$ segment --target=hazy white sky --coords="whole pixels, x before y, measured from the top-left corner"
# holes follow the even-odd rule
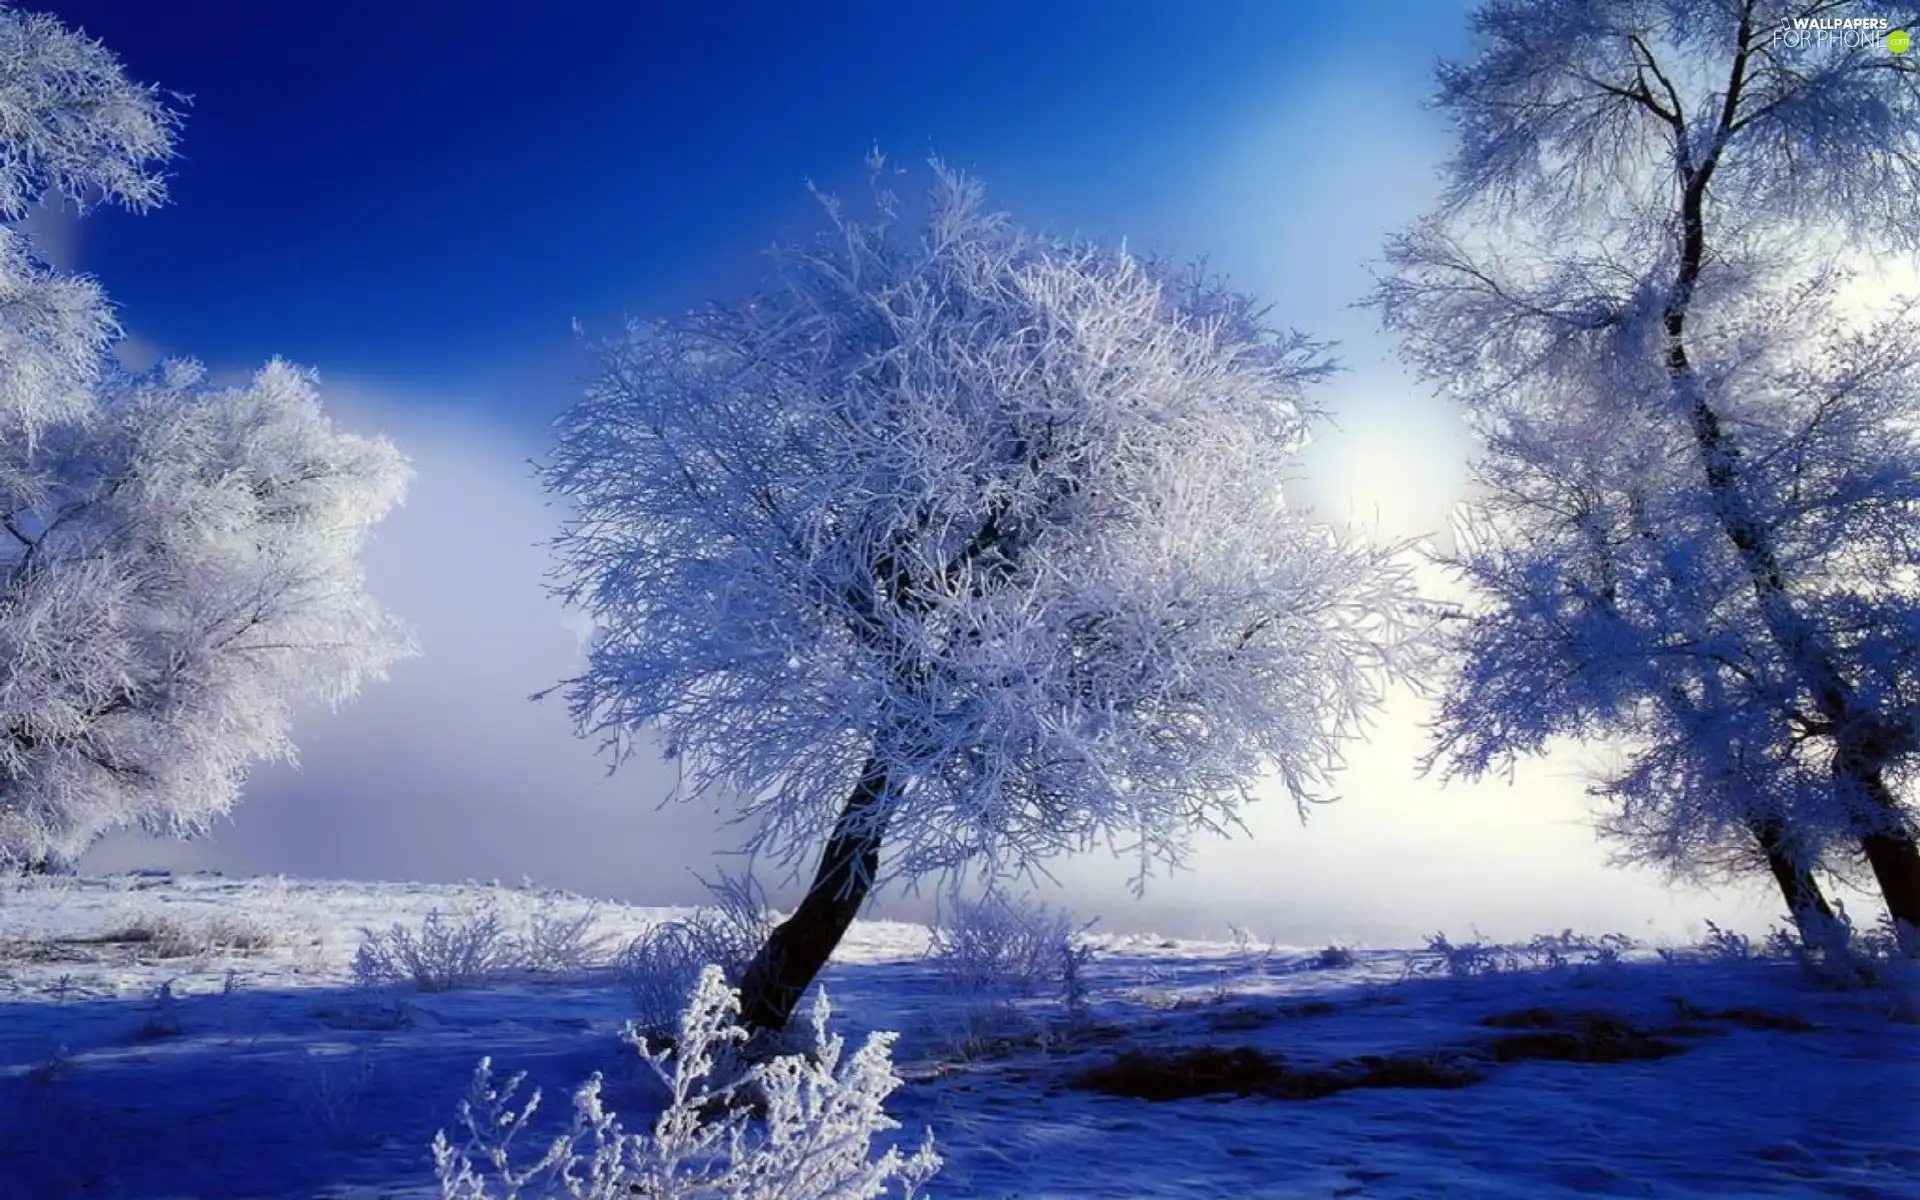
[[[89,869],[153,864],[345,877],[521,879],[637,902],[689,902],[731,838],[715,812],[668,804],[673,778],[664,763],[635,761],[610,779],[592,747],[574,738],[560,700],[527,700],[569,672],[578,648],[563,614],[541,591],[545,540],[558,520],[533,485],[524,459],[540,449],[425,382],[332,381],[331,404],[350,427],[387,432],[412,456],[419,474],[406,507],[382,527],[369,557],[374,591],[417,626],[425,653],[341,713],[313,712],[298,728],[303,766],[260,769],[230,824],[189,847],[118,837],[90,856]],[[1751,930],[1771,919],[1761,891],[1737,888],[1708,895],[1668,888],[1649,875],[1610,868],[1585,824],[1586,809],[1572,759],[1535,763],[1515,780],[1445,787],[1417,776],[1423,705],[1400,696],[1365,743],[1353,746],[1340,800],[1301,825],[1283,801],[1250,813],[1248,836],[1199,843],[1189,871],[1152,880],[1142,901],[1127,892],[1128,865],[1100,855],[1061,864],[1055,900],[1113,929],[1224,936],[1231,921],[1290,942],[1403,942],[1436,930],[1510,937],[1564,928],[1680,936],[1704,917]],[[1368,313],[1348,308],[1368,287],[1362,263],[1430,201],[1442,139],[1415,102],[1424,85],[1355,60],[1289,86],[1227,138],[1212,170],[1156,194],[1111,196],[1108,208],[1051,209],[1045,175],[1015,171],[1006,188],[981,164],[989,188],[1018,215],[1084,230],[1135,234],[1135,243],[1210,255],[1215,266],[1274,303],[1274,318],[1341,341],[1349,372],[1320,393],[1339,421],[1309,453],[1302,493],[1330,518],[1358,520],[1393,538],[1436,533],[1459,496],[1467,447],[1453,418],[1400,373]],[[888,899],[881,912],[922,913],[926,905]]]

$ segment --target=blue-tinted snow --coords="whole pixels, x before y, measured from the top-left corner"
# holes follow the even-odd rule
[[[1056,1004],[1038,999],[1023,1013],[968,1011],[921,959],[926,933],[912,926],[863,922],[826,980],[849,1029],[902,1029],[896,1062],[907,1082],[889,1104],[910,1139],[931,1124],[948,1161],[932,1195],[997,1197],[1457,1197],[1654,1196],[1920,1198],[1920,1034],[1910,997],[1818,989],[1781,962],[1648,961],[1459,978],[1410,974],[1426,960],[1410,952],[1362,951],[1351,966],[1320,970],[1309,953],[1114,937],[1089,972],[1093,1037],[1069,1037]],[[0,895],[0,1199],[436,1196],[427,1152],[482,1055],[546,1088],[550,1113],[591,1070],[606,1072],[608,1101],[642,1126],[657,1096],[617,1034],[633,1003],[611,976],[561,983],[524,980],[453,993],[385,995],[351,987],[347,969],[362,928],[490,903],[511,918],[537,902],[526,890],[127,876],[4,882]],[[1687,1052],[1661,1061],[1591,1064],[1527,1062],[1497,1067],[1481,1082],[1453,1090],[1359,1090],[1309,1102],[1215,1097],[1160,1103],[1095,1096],[1068,1087],[1069,1078],[1124,1046],[1255,1045],[1303,1065],[1374,1053],[1423,1053],[1485,1041],[1485,1016],[1536,1006],[1609,1012],[1652,1024],[1671,1023],[1682,1006],[1797,1015],[1814,1028],[1799,1032],[1726,1025],[1683,1039]],[[270,947],[160,960],[146,947],[80,941],[160,916],[189,929],[237,919],[269,931]],[[628,937],[667,911],[602,907],[604,930]],[[173,1002],[154,1001],[154,988],[169,981]],[[1013,1045],[980,1051],[1003,1033]]]

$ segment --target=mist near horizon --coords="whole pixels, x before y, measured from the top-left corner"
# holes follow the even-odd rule
[[[271,764],[256,770],[232,816],[201,841],[182,843],[117,834],[80,864],[86,872],[146,867],[368,880],[532,882],[632,904],[698,904],[707,879],[748,866],[732,854],[744,833],[715,805],[677,801],[674,768],[643,748],[614,772],[592,741],[576,737],[561,695],[533,701],[580,666],[581,622],[545,592],[546,544],[561,516],[535,483],[526,447],[451,406],[350,384],[326,387],[330,409],[346,428],[387,433],[411,456],[417,473],[405,506],[378,529],[366,555],[370,588],[416,628],[421,651],[338,712],[308,711],[295,725],[301,765]],[[1565,763],[1532,763],[1515,780],[1444,787],[1417,777],[1423,702],[1400,693],[1365,740],[1351,747],[1338,802],[1314,808],[1306,822],[1278,795],[1249,809],[1245,834],[1197,838],[1186,870],[1155,869],[1140,897],[1131,890],[1139,863],[1098,851],[1056,862],[1032,894],[1114,931],[1225,939],[1234,924],[1289,944],[1410,944],[1435,931],[1514,938],[1564,928],[1682,938],[1705,917],[1733,927],[1762,928],[1770,916],[1762,893],[1746,887],[1710,893],[1668,887],[1651,874],[1610,868],[1585,821],[1581,787]],[[938,913],[940,891],[885,892],[868,915],[924,920]],[[1321,491],[1364,509],[1369,472],[1322,475]],[[762,865],[756,873],[777,901],[797,898],[795,883]]]

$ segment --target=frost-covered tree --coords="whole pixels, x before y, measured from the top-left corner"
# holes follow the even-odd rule
[[[357,558],[369,527],[398,501],[408,470],[390,443],[337,432],[323,414],[310,376],[275,362],[241,388],[210,388],[193,365],[174,362],[136,379],[116,369],[107,354],[119,332],[97,286],[52,270],[12,224],[0,224],[0,868],[68,863],[103,833],[126,825],[175,834],[195,833],[230,806],[251,763],[290,754],[289,715],[303,699],[341,700],[407,648],[407,637],[366,595]],[[102,198],[140,209],[164,199],[158,165],[170,155],[176,116],[153,89],[128,82],[110,52],[48,19],[0,8],[0,219],[13,223],[46,194],[58,193],[81,206]]]
[[[1739,635],[1750,590],[1743,575],[1716,553],[1723,535],[1688,499],[1689,452],[1683,436],[1615,417],[1603,398],[1569,390],[1549,421],[1513,420],[1487,435],[1488,452],[1476,468],[1481,496],[1455,527],[1459,552],[1449,560],[1487,603],[1452,639],[1461,674],[1442,706],[1443,747],[1453,769],[1476,775],[1496,761],[1576,729],[1602,731],[1629,748],[1593,788],[1606,802],[1601,825],[1622,848],[1622,859],[1662,865],[1678,877],[1702,880],[1763,868],[1775,877],[1790,911],[1812,937],[1811,919],[1833,916],[1812,871],[1830,848],[1848,842],[1847,830],[1810,825],[1831,785],[1818,755],[1781,756],[1795,744],[1788,732],[1768,725],[1782,719],[1764,653]]]
[[[1895,918],[1920,927],[1914,788],[1920,742],[1920,342],[1911,299],[1869,314],[1846,302],[1850,272],[1879,254],[1908,259],[1920,244],[1920,61],[1892,51],[1886,37],[1912,10],[1825,0],[1490,0],[1477,11],[1478,58],[1442,68],[1439,104],[1459,138],[1439,210],[1393,243],[1376,302],[1419,372],[1454,395],[1482,439],[1481,492],[1451,561],[1486,602],[1453,642],[1460,679],[1442,707],[1435,759],[1472,776],[1565,737],[1617,740],[1620,766],[1597,784],[1608,829],[1636,856],[1687,871],[1764,861],[1801,922],[1825,910],[1812,869],[1863,859]]]
[[[46,198],[62,198],[81,209],[102,200],[141,210],[165,200],[164,179],[158,167],[171,157],[179,117],[157,89],[129,81],[112,52],[44,15],[24,14],[0,4],[0,363],[0,446],[29,442],[46,422],[82,414],[90,406],[90,388],[105,365],[104,352],[117,331],[103,297],[92,281],[58,274],[35,257],[26,238],[13,226]],[[0,488],[10,494],[32,485],[14,453],[0,467]]]
[[[128,80],[116,56],[103,45],[45,15],[24,13],[0,4],[0,217],[16,221],[47,194],[58,194],[81,208],[103,198],[139,210],[164,202],[166,192],[159,165],[170,158],[180,118],[159,89]]]
[[[569,685],[576,720],[624,755],[639,727],[656,728],[685,769],[690,794],[726,788],[752,824],[750,847],[794,866],[824,839],[809,891],[744,973],[745,1019],[757,1029],[782,1027],[879,878],[1022,871],[1051,853],[1125,840],[1142,861],[1178,860],[1192,830],[1228,825],[1265,771],[1303,802],[1320,791],[1339,748],[1404,661],[1406,574],[1390,553],[1360,544],[1284,506],[1281,485],[1311,425],[1301,386],[1328,369],[1312,343],[1268,331],[1250,300],[1205,279],[1088,245],[1042,240],[984,209],[978,185],[939,170],[919,237],[902,236],[891,196],[878,192],[878,219],[862,224],[827,202],[830,229],[814,245],[780,250],[771,284],[750,299],[640,326],[602,348],[603,372],[560,424],[545,483],[575,509],[558,542],[560,590],[598,626],[584,672]]]
[[[210,388],[184,363],[118,385],[90,420],[51,427],[39,441],[52,491],[41,504],[4,515],[0,564],[0,861],[70,861],[103,833],[124,826],[186,837],[231,807],[250,764],[289,755],[292,710],[304,699],[339,703],[406,649],[407,636],[364,589],[358,557],[369,528],[398,501],[408,475],[404,461],[389,442],[337,432],[322,412],[311,376],[274,362],[243,387]]]

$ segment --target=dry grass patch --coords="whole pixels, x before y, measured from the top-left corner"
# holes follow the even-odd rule
[[[180,922],[168,917],[146,918],[142,917],[130,924],[93,935],[82,935],[52,940],[68,945],[131,948],[139,955],[163,959],[187,958],[206,952],[212,948],[206,936],[196,933]]]
[[[1124,1052],[1111,1062],[1081,1072],[1069,1082],[1079,1090],[1157,1101],[1224,1095],[1307,1101],[1362,1088],[1457,1088],[1479,1081],[1486,1073],[1486,1062],[1470,1054],[1448,1051],[1416,1055],[1369,1055],[1318,1066],[1294,1066],[1255,1046],[1221,1047],[1212,1045],[1182,1049]]]
[[[1682,997],[1669,996],[1668,1001],[1681,1021],[1731,1024],[1754,1030],[1784,1032],[1811,1032],[1817,1029],[1816,1025],[1800,1015],[1788,1012],[1780,1012],[1745,1006],[1715,1009],[1698,1006]]]
[[[1726,1024],[1771,1031],[1806,1032],[1816,1027],[1797,1015],[1752,1008],[1706,1009],[1677,1004],[1686,1023],[1647,1028],[1611,1012],[1535,1007],[1487,1016],[1480,1024],[1499,1033],[1486,1039],[1424,1052],[1360,1056],[1316,1065],[1294,1065],[1259,1047],[1204,1045],[1196,1047],[1125,1051],[1110,1061],[1075,1074],[1068,1083],[1078,1090],[1157,1101],[1228,1095],[1280,1099],[1315,1099],[1361,1088],[1457,1088],[1478,1082],[1499,1065],[1530,1061],[1584,1063],[1657,1061],[1685,1053],[1689,1047],[1680,1039],[1720,1033]],[[1210,1022],[1217,1029],[1253,1028],[1290,1017],[1322,1015],[1336,1007],[1319,1001],[1306,1004],[1229,1012]]]
[[[1330,1015],[1344,1010],[1341,1004],[1323,1000],[1311,1000],[1299,1002],[1234,1008],[1207,1017],[1205,1023],[1209,1032],[1242,1032],[1263,1028],[1276,1023]]]

